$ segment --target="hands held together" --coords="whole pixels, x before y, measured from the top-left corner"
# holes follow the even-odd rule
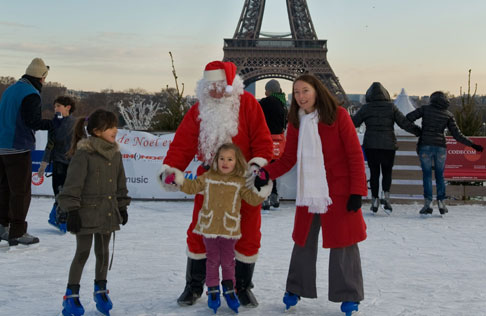
[[[254,181],[254,185],[257,190],[260,191],[262,187],[268,184],[270,178],[268,173],[264,168],[260,168],[258,172],[255,177]]]

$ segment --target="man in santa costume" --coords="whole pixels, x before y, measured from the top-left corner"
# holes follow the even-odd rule
[[[248,181],[252,182],[253,174],[272,159],[272,140],[261,107],[255,98],[243,89],[243,81],[236,73],[236,66],[230,62],[213,61],[206,65],[202,79],[198,83],[196,93],[199,102],[190,108],[178,128],[168,151],[158,178],[165,189],[171,191],[175,189],[173,185],[164,183],[169,174],[168,167],[184,170],[195,156],[202,162],[197,171],[197,176],[207,171],[215,154],[220,145],[231,142],[239,146],[249,164]],[[242,236],[235,246],[236,268],[235,266],[236,282],[235,286],[241,305],[250,307],[259,305],[251,291],[253,271],[260,246],[261,206],[253,207],[242,200],[241,211],[241,228]],[[206,269],[206,251],[201,235],[193,233],[204,196],[198,193],[195,197],[192,221],[187,231],[187,253],[186,286],[177,301],[182,306],[192,305],[203,293]]]

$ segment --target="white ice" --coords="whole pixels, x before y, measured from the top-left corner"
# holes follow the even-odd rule
[[[486,315],[486,250],[485,207],[480,205],[450,206],[446,217],[441,219],[436,208],[432,217],[424,219],[418,216],[419,204],[395,205],[391,217],[381,211],[376,215],[370,214],[368,203],[363,207],[368,228],[368,239],[360,244],[365,288],[365,300],[360,304],[361,315],[373,316],[408,315]],[[134,201],[129,209],[129,222],[116,235],[113,267],[108,276],[108,286],[114,306],[112,316],[213,315],[207,306],[207,299],[205,295],[192,307],[178,307],[176,300],[184,286],[186,259],[185,233],[191,217],[192,202]],[[46,223],[53,200],[48,198],[33,198],[28,216],[29,232],[40,238],[40,243],[32,246],[8,248],[5,241],[0,242],[0,316],[22,315],[59,315],[67,281],[68,271],[75,248],[75,237],[70,234],[62,235]],[[257,308],[240,308],[240,315],[315,315],[342,316],[338,304],[327,301],[328,271],[328,250],[320,248],[318,259],[318,299],[302,299],[296,307],[285,313],[282,301],[292,246],[291,234],[294,214],[293,202],[284,202],[280,208],[262,216],[262,244],[254,276],[254,292],[260,303]],[[81,283],[81,300],[86,310],[86,315],[97,315],[92,298],[94,271],[94,253],[86,264]],[[216,315],[234,315],[224,303]]]

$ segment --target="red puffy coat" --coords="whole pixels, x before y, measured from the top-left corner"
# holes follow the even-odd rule
[[[331,125],[318,123],[318,130],[321,140],[330,197],[333,202],[326,213],[321,215],[321,222],[324,248],[337,248],[346,247],[366,239],[366,226],[360,209],[356,212],[346,210],[348,198],[352,194],[367,196],[367,186],[363,154],[353,123],[347,111],[339,106],[336,121]],[[296,164],[299,130],[289,123],[287,131],[287,141],[284,154],[281,158],[265,168],[269,173],[271,179],[275,179],[287,172]],[[293,233],[292,235],[294,242],[301,246],[305,245],[307,237],[314,214],[307,211],[307,207],[298,206],[296,210]]]

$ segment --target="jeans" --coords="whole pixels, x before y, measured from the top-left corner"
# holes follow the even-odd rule
[[[423,145],[424,146],[419,146],[418,151],[420,161],[423,174],[424,198],[428,200],[432,201],[432,164],[434,164],[437,193],[437,200],[444,200],[446,196],[445,195],[445,187],[444,172],[446,156],[446,148],[444,147]]]

